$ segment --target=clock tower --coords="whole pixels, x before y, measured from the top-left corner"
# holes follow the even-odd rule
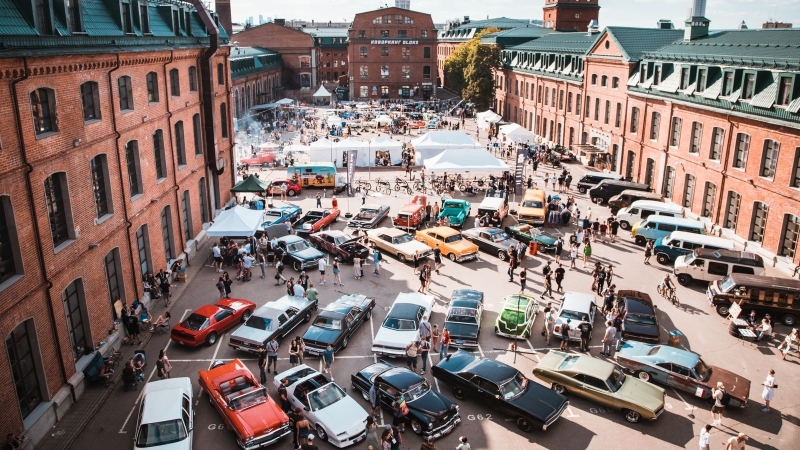
[[[543,27],[550,28],[560,31],[588,31],[589,23],[594,20],[599,22],[599,0],[545,0],[545,4],[543,8]]]

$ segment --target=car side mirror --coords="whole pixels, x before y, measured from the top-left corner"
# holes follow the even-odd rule
[[[305,408],[304,406],[304,411],[308,412],[309,411],[310,411],[309,407],[307,405]]]
[[[495,398],[499,400],[501,399],[500,395],[498,394],[499,395],[495,395]]]

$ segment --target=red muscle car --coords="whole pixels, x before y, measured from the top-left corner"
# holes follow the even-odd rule
[[[172,328],[170,338],[179,344],[196,347],[203,344],[214,345],[221,334],[235,325],[247,321],[256,308],[256,304],[248,300],[231,298],[226,298],[214,304],[202,306],[183,321]]]
[[[297,233],[316,233],[326,226],[328,226],[338,219],[340,212],[339,208],[333,208],[329,210],[325,209],[312,209],[307,212],[293,224],[293,227]]]
[[[228,363],[215,363],[209,371],[199,370],[199,384],[208,395],[211,401],[228,428],[236,434],[237,445],[246,450],[257,449],[271,445],[283,437],[291,433],[289,418],[268,394],[267,390],[238,358]]]
[[[300,185],[289,179],[278,179],[274,180],[271,180],[271,183],[268,189],[268,193],[272,195],[281,195],[281,186],[285,184],[287,187],[287,196],[292,197],[301,193],[302,189]]]

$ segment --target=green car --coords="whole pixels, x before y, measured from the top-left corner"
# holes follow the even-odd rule
[[[538,301],[533,297],[525,295],[521,294],[512,294],[505,298],[503,308],[496,320],[495,327],[495,333],[498,335],[511,338],[528,338],[531,333],[531,329],[537,315],[539,306]]]
[[[572,393],[609,408],[623,412],[627,421],[636,424],[642,418],[655,421],[665,409],[665,390],[655,385],[627,375],[618,367],[610,362],[586,355],[567,353],[551,350],[540,361],[533,372],[536,377],[550,384],[552,389],[561,394]]]
[[[459,199],[449,199],[444,201],[441,211],[437,217],[437,219],[445,218],[450,226],[463,227],[466,218],[470,215],[471,209],[471,204],[467,201]]]
[[[537,242],[541,252],[555,252],[556,246],[557,238],[551,234],[543,231],[540,229],[527,224],[518,224],[520,225],[506,226],[505,229],[506,233],[513,238],[528,245],[532,242]]]

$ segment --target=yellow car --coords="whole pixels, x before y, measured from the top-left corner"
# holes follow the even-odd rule
[[[463,239],[460,232],[450,227],[436,227],[416,231],[415,239],[425,244],[434,249],[438,246],[442,255],[448,257],[451,261],[458,262],[462,262],[477,258],[478,248],[475,244],[467,240]]]

